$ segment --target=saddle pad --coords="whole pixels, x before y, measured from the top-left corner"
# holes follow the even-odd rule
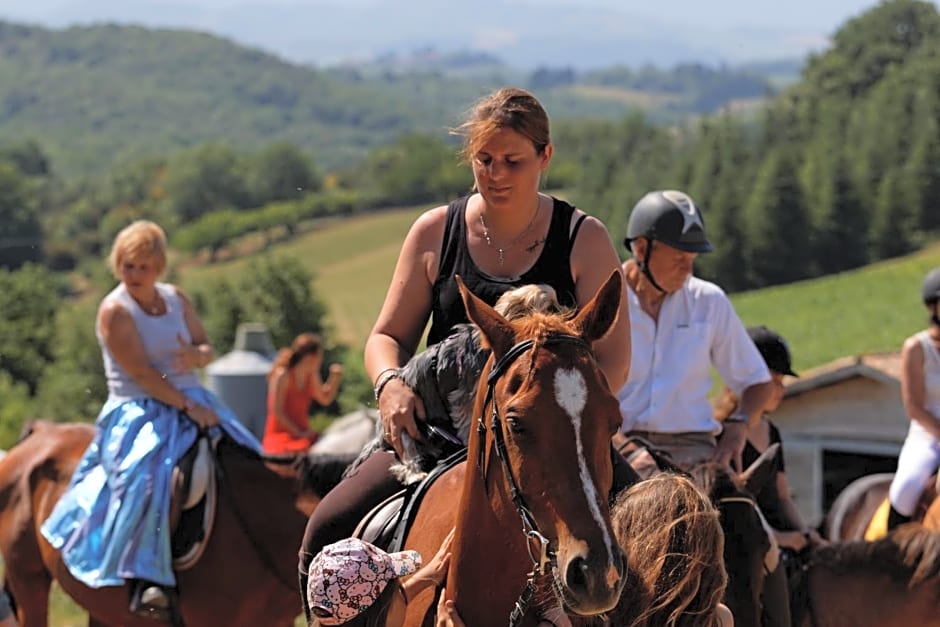
[[[879,506],[868,525],[864,536],[864,540],[869,542],[877,540],[887,535],[887,524],[890,507],[890,501],[886,498]]]
[[[390,552],[401,551],[408,531],[415,518],[421,501],[432,484],[449,469],[466,459],[466,449],[462,449],[439,463],[424,479],[389,497],[370,511],[359,524],[353,535]]]

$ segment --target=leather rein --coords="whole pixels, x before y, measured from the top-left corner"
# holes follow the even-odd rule
[[[536,346],[535,339],[526,339],[512,346],[494,365],[488,375],[486,393],[483,405],[483,412],[478,419],[477,430],[479,441],[477,465],[482,475],[484,487],[486,491],[485,437],[487,429],[484,418],[486,406],[491,406],[491,419],[489,428],[493,434],[493,445],[509,487],[511,499],[522,522],[522,530],[526,538],[526,544],[532,564],[532,569],[528,574],[526,586],[518,598],[509,619],[509,626],[514,627],[519,624],[528,609],[532,596],[537,588],[536,579],[548,573],[555,561],[556,555],[549,547],[550,541],[538,530],[538,525],[528,506],[510,465],[498,407],[495,398],[495,384],[511,365],[524,353]],[[591,345],[580,337],[567,334],[552,334],[545,339],[542,346],[566,344],[582,347],[593,355]],[[537,550],[533,550],[533,542],[537,546]]]

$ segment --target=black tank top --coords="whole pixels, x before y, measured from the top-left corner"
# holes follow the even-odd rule
[[[574,240],[585,216],[581,216],[570,235],[569,231],[574,207],[563,201],[553,198],[552,220],[541,253],[533,267],[516,279],[494,277],[481,271],[472,260],[467,245],[465,214],[469,195],[452,202],[448,207],[439,272],[432,291],[431,327],[427,341],[428,346],[435,344],[448,336],[454,325],[468,321],[465,310],[454,275],[459,274],[470,291],[492,307],[504,292],[523,285],[541,283],[548,284],[556,290],[559,302],[563,307],[577,307],[575,287],[571,274],[570,255]]]

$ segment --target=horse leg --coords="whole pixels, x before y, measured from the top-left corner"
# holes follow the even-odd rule
[[[15,573],[8,569],[6,573],[6,584],[16,606],[18,620],[21,627],[48,627],[48,620],[49,600],[52,581],[52,577],[48,572],[36,573],[28,578],[20,578]]]

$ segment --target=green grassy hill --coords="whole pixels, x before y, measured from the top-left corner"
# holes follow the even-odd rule
[[[767,324],[789,339],[797,369],[804,369],[839,357],[871,351],[898,349],[904,338],[924,325],[925,315],[919,299],[920,282],[928,269],[940,265],[940,244],[910,256],[876,264],[854,271],[788,285],[731,295],[737,310],[745,325]],[[315,274],[314,289],[329,307],[330,321],[338,339],[357,349],[362,347],[382,303],[403,238],[412,222],[426,206],[383,212],[342,221],[308,232],[290,242],[273,247],[268,253],[290,255],[302,261]],[[189,289],[197,289],[201,283],[238,272],[248,258],[234,261],[186,268],[180,272],[180,282]]]
[[[856,270],[813,280],[734,295],[732,299],[741,318],[747,324],[767,324],[789,339],[797,370],[821,364],[842,356],[885,350],[899,350],[904,339],[925,326],[927,316],[920,299],[920,284],[927,271],[940,265],[940,243],[936,243],[916,254],[875,264]]]

